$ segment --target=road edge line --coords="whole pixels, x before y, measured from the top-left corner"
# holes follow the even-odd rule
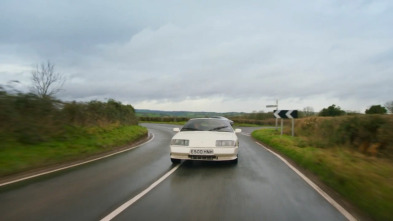
[[[99,157],[89,160],[83,162],[77,163],[67,166],[52,170],[24,177],[6,182],[2,183],[0,183],[0,187],[19,182],[23,181],[37,177],[45,175],[64,170],[68,169],[82,165],[96,161],[110,157],[124,152],[129,151],[133,149],[137,148],[150,142],[154,139],[154,134],[149,132],[151,135],[150,139],[145,142],[129,148],[103,156]]]
[[[317,185],[313,182],[297,169],[293,166],[284,158],[278,154],[271,150],[266,147],[257,141],[256,143],[274,155],[282,161],[291,169],[298,175],[309,185],[317,192],[335,208],[346,218],[350,221],[356,221],[357,219],[331,197]]]

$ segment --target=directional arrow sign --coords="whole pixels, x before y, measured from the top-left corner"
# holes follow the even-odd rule
[[[273,111],[275,117],[277,118],[281,118],[279,114],[281,111],[282,110],[275,110],[277,111]]]
[[[293,118],[291,114],[292,114],[294,110],[290,110],[284,115],[287,116],[289,118]],[[296,115],[297,115],[297,114],[296,113]]]
[[[278,118],[288,118],[292,119],[293,118],[297,118],[298,116],[298,111],[296,110],[277,110],[273,112],[275,117]]]

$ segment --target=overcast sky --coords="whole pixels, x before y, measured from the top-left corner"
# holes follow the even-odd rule
[[[31,85],[31,72],[34,66],[48,60],[55,64],[56,71],[64,75],[67,80],[57,97],[66,101],[106,100],[110,98],[132,105],[138,109],[230,112],[272,111],[265,106],[274,104],[278,98],[279,109],[302,109],[308,106],[317,111],[334,104],[345,110],[362,112],[372,105],[385,103],[393,100],[393,0],[276,0],[235,0],[176,0],[110,0],[58,0],[0,0],[0,85],[7,85],[23,91]],[[10,83],[16,79],[21,83]]]

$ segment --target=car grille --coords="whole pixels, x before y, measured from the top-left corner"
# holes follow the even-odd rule
[[[211,156],[195,155],[189,155],[189,158],[195,160],[215,160],[219,158],[216,156]]]

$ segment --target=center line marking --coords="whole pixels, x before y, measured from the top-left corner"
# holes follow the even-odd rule
[[[149,192],[163,181],[178,169],[181,165],[182,164],[179,164],[173,168],[163,176],[155,182],[152,184],[146,189],[128,201],[119,207],[101,220],[102,221],[109,221],[116,217],[118,215],[133,204]]]

